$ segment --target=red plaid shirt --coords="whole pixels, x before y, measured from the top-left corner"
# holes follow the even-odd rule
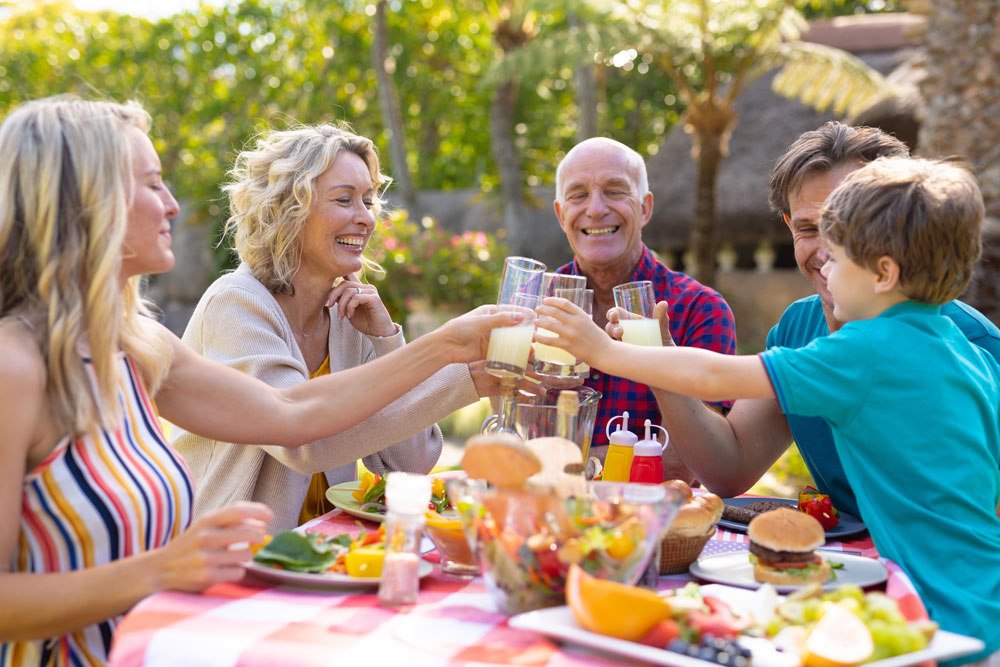
[[[643,253],[632,277],[631,281],[652,280],[656,301],[667,300],[669,304],[670,332],[676,345],[697,347],[732,355],[737,351],[734,319],[731,309],[719,293],[682,273],[670,270],[666,265],[656,259],[648,248],[643,244]],[[630,430],[642,436],[642,425],[647,418],[654,424],[661,424],[669,431],[669,426],[661,423],[661,417],[656,399],[647,386],[592,369],[590,377],[584,384],[602,393],[596,420],[592,446],[607,446],[606,426],[609,419],[628,410]],[[583,275],[575,258],[572,262],[557,269],[557,273]],[[730,402],[721,404],[728,407]]]

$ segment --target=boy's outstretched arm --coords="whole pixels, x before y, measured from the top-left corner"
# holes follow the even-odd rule
[[[538,309],[537,326],[557,334],[557,339],[546,338],[545,343],[568,350],[581,360],[602,371],[641,383],[698,398],[704,401],[717,401],[740,398],[776,398],[763,364],[757,356],[731,356],[691,347],[673,348],[636,346],[614,341],[601,330],[584,311],[564,299],[549,297]]]

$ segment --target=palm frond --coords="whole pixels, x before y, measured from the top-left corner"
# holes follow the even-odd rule
[[[841,50],[813,43],[799,42],[789,42],[780,46],[774,55],[785,63],[772,82],[772,88],[777,94],[796,99],[820,112],[827,111],[831,106],[837,115],[854,115],[878,101],[894,94],[893,87],[884,77],[857,58]]]
[[[480,85],[489,89],[499,83],[518,78],[531,79],[554,73],[565,67],[574,68],[582,62],[597,60],[608,60],[626,45],[636,43],[636,38],[623,24],[595,21],[589,17],[576,28],[564,28],[544,33],[526,43],[523,47],[505,54],[483,75]]]

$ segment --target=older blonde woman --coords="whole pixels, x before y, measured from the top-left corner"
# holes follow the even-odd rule
[[[182,339],[198,353],[254,376],[275,387],[291,387],[321,373],[361,366],[406,344],[400,327],[393,323],[375,287],[358,279],[366,263],[363,253],[375,233],[384,179],[372,141],[328,124],[269,133],[237,157],[228,186],[231,214],[227,227],[235,231],[235,248],[242,263],[236,271],[218,279],[202,296]],[[267,504],[276,513],[270,529],[288,529],[324,510],[323,491],[330,485],[356,479],[356,461],[362,458],[367,468],[379,474],[394,470],[427,473],[438,459],[443,439],[435,421],[478,399],[492,384],[483,373],[471,374],[466,364],[449,366],[358,425],[295,450],[275,446],[262,437],[258,447],[238,447],[226,441],[178,431],[171,440],[190,465],[198,487],[195,515],[236,500],[255,500]],[[329,405],[330,410],[352,412],[352,401]]]
[[[162,180],[159,159],[146,133],[148,117],[138,106],[60,98],[29,103],[11,112],[0,126],[0,446],[0,665],[103,665],[120,615],[145,596],[166,589],[193,590],[243,577],[241,564],[252,557],[246,544],[260,541],[272,513],[260,503],[240,503],[208,513],[191,523],[192,483],[185,464],[165,440],[152,404],[171,422],[205,437],[245,443],[263,440],[290,448],[350,428],[449,363],[483,358],[490,328],[516,319],[502,316],[467,315],[366,366],[280,389],[199,356],[148,316],[139,291],[140,275],[165,271],[173,265],[169,220],[179,208]]]

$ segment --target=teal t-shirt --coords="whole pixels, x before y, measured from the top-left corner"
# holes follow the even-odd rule
[[[848,323],[838,331],[798,349],[776,347],[760,354],[783,412],[823,418],[830,425],[836,449],[864,521],[880,554],[898,563],[912,580],[931,616],[943,629],[980,638],[987,644],[985,653],[959,659],[956,664],[976,660],[1000,649],[1000,519],[995,513],[1000,497],[1000,366],[992,356],[973,344],[938,307],[910,302],[895,305],[876,318]]]
[[[835,507],[859,517],[857,502],[834,447],[829,425],[821,418],[786,413],[790,430],[804,461],[819,489],[830,496]],[[823,312],[819,297],[814,295],[795,302],[788,307],[777,324],[768,333],[766,348],[779,347],[799,348],[830,333]],[[1000,329],[971,306],[957,300],[941,306],[941,314],[951,319],[971,342],[984,349],[1000,362]]]

